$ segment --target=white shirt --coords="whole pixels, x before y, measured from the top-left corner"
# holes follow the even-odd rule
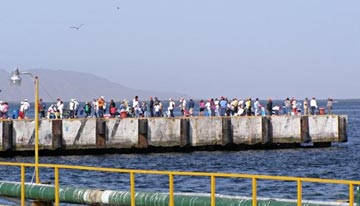
[[[185,109],[186,107],[186,102],[185,98],[182,102],[182,108]]]
[[[21,102],[20,111],[24,112],[28,110],[30,108],[30,104],[27,102]]]
[[[169,100],[169,105],[168,109],[173,110],[175,106],[175,102],[171,100],[170,102]]]
[[[208,111],[211,111],[211,106],[210,102],[208,102],[205,104],[205,108],[206,107]]]
[[[160,111],[160,107],[162,107],[158,104],[157,104],[153,106],[155,107],[154,108],[155,112],[159,112]]]
[[[134,108],[138,108],[139,106],[139,101],[135,99],[133,101],[133,106]]]
[[[317,108],[317,103],[315,99],[311,99],[310,102],[310,106],[313,107]]]
[[[57,107],[58,111],[62,112],[63,110],[64,104],[59,101],[57,104]]]

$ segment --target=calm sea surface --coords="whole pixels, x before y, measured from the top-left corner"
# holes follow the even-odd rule
[[[348,115],[348,143],[335,143],[331,148],[312,148],[269,150],[225,151],[181,153],[123,154],[50,157],[40,157],[40,163],[80,165],[103,167],[155,170],[197,171],[210,172],[259,174],[308,177],[337,179],[360,180],[360,161],[359,157],[360,147],[360,100],[338,100],[334,106],[334,113]],[[63,170],[60,172],[62,185],[119,190],[129,190],[129,176],[124,174],[117,174],[81,171]],[[308,183],[303,183],[303,199],[328,200],[347,199],[348,187],[339,185],[326,184],[324,185]],[[291,182],[286,183],[274,181],[258,181],[258,195],[264,197],[292,198],[296,200],[296,184]],[[218,179],[216,183],[216,192],[220,194],[232,195],[251,196],[251,181],[240,179]],[[209,178],[187,177],[175,177],[175,192],[210,192]],[[168,177],[155,175],[136,175],[136,191],[168,191]],[[20,181],[19,169],[11,167],[0,167],[0,181]],[[15,157],[11,158],[0,158],[0,161],[15,162],[34,162],[34,157]],[[49,169],[40,169],[41,181],[53,181],[53,171]],[[32,169],[27,170],[27,179],[31,181]],[[325,102],[320,102],[320,106],[324,106]]]

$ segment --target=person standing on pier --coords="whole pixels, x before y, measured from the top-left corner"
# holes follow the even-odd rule
[[[24,99],[26,100],[22,101],[20,106],[19,113],[19,119],[23,119],[27,118],[27,112],[30,107],[30,104],[29,104],[27,99]]]
[[[303,114],[305,115],[309,115],[308,99],[307,97],[306,97],[303,103],[303,111],[304,109]]]
[[[97,102],[96,98],[94,98],[91,104],[92,111],[91,116],[93,118],[97,118],[98,116],[98,109]]]
[[[272,116],[273,110],[273,103],[271,98],[269,98],[267,104],[267,111],[269,116]]]
[[[102,96],[97,100],[98,110],[98,116],[101,118],[105,117],[104,116],[105,103],[104,96]]]
[[[38,107],[40,115],[40,118],[45,118],[46,115],[45,114],[46,105],[41,98],[39,100]]]
[[[0,118],[3,119],[7,119],[8,117],[8,110],[9,106],[8,108],[8,103],[3,101],[0,101]]]
[[[83,107],[85,115],[85,118],[87,118],[91,116],[91,109],[92,111],[91,107],[92,107],[90,103],[91,102],[86,102],[85,106]]]
[[[205,104],[204,100],[200,100],[199,105],[199,116],[204,116]]]
[[[214,116],[220,116],[220,104],[219,106],[220,101],[217,99],[219,98],[215,98],[214,102],[215,106]]]
[[[212,97],[210,100],[211,112],[211,116],[215,116],[216,105],[214,100]]]
[[[111,117],[114,118],[116,114],[117,110],[115,103],[113,99],[110,100],[109,108],[109,112]]]
[[[328,97],[327,106],[326,104],[327,112],[328,114],[332,114],[333,99],[329,98]]]
[[[251,109],[252,105],[252,101],[251,98],[248,98],[245,103],[246,113],[247,116],[252,116],[252,107]]]
[[[149,109],[150,117],[154,117],[154,102],[153,97],[150,97],[149,105]]]
[[[286,98],[284,101],[284,109],[286,110],[283,112],[287,115],[289,115],[290,114],[291,102],[289,98]]]
[[[317,107],[317,103],[315,97],[313,97],[310,101],[310,103],[311,115],[315,115]]]
[[[73,99],[71,99],[69,103],[69,112],[70,118],[75,118],[75,108],[76,110],[75,106],[76,108],[75,100]]]
[[[233,99],[230,104],[230,116],[233,116],[237,113],[238,109],[238,100],[237,98],[233,98]]]
[[[260,113],[261,105],[258,98],[257,97],[254,103],[254,112],[255,116],[258,116]]]
[[[57,120],[58,118],[62,119],[63,117],[63,110],[64,106],[63,101],[59,98],[57,98],[57,100],[56,107],[59,114],[60,115],[56,115]]]
[[[160,111],[160,107],[161,107],[159,103],[159,101],[155,101],[154,105],[154,109],[155,117],[161,117]]]
[[[208,100],[207,101],[205,105],[206,111],[205,112],[205,116],[210,117],[211,115],[211,106],[210,99]]]
[[[194,110],[195,104],[193,100],[194,99],[190,99],[188,105],[189,111],[189,115],[192,116],[193,116],[193,112]]]
[[[133,110],[134,108],[135,117],[139,117],[139,110],[140,106],[139,103],[138,96],[135,96],[132,103]]]
[[[226,101],[225,97],[221,97],[221,99],[219,103],[220,109],[220,116],[225,116],[226,114],[227,105],[227,101]]]
[[[148,110],[147,112],[148,108],[146,101],[142,101],[141,110],[144,118],[145,117],[149,117]]]
[[[171,97],[169,100],[168,112],[168,116],[170,117],[174,117],[174,114],[175,102]]]
[[[186,106],[186,100],[183,98],[181,98],[180,101],[180,105],[179,105],[182,116],[185,116]]]

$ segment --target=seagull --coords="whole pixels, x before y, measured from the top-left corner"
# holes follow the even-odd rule
[[[78,30],[85,24],[81,24],[78,26],[70,26],[69,28]]]
[[[116,7],[119,11],[120,7],[119,6]]]

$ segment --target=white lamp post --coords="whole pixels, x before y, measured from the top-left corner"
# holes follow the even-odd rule
[[[29,72],[20,72],[19,69],[17,69],[12,72],[12,77],[11,75],[10,80],[11,84],[19,86],[21,85],[21,79],[20,75],[25,74],[29,75],[34,79],[35,89],[35,171],[36,183],[40,183],[39,174],[39,166],[38,168],[39,160],[38,162],[39,157],[38,153],[39,147],[38,149],[39,137],[39,113],[38,109],[39,89],[39,81],[38,77]]]

